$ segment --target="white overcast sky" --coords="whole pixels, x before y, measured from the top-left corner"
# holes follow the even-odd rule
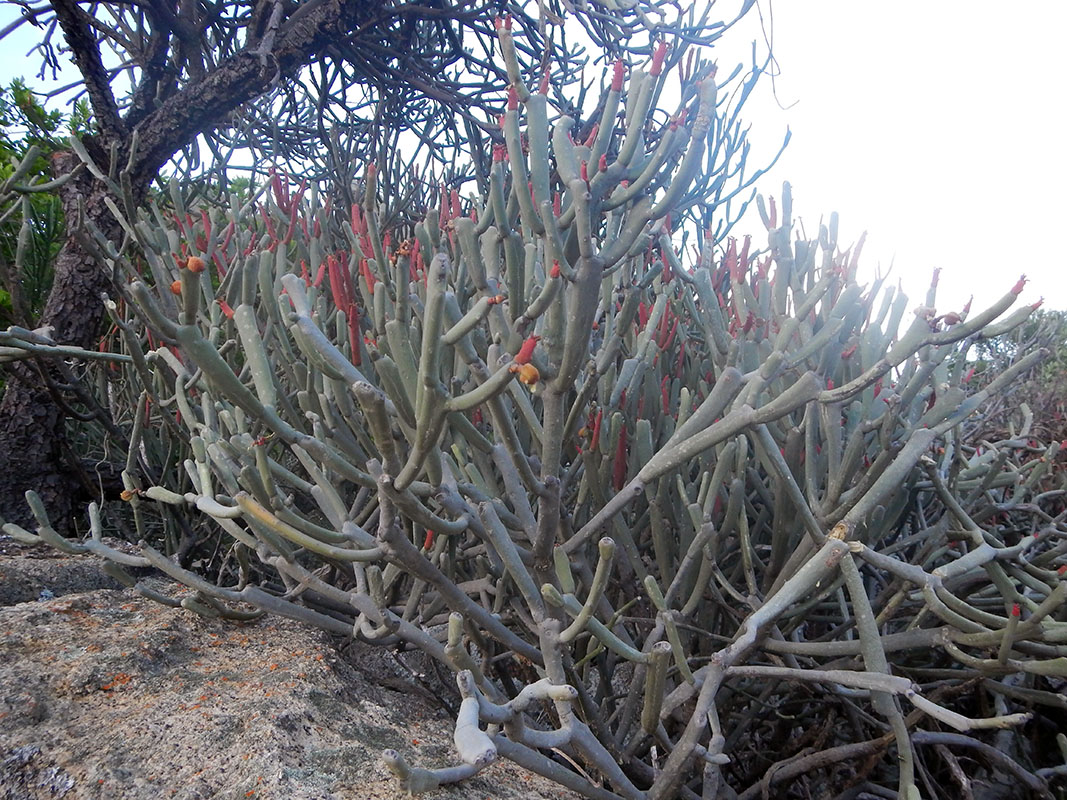
[[[755,162],[774,154],[787,125],[794,133],[789,149],[761,185],[763,193],[778,193],[784,179],[793,185],[795,212],[812,232],[820,218],[835,209],[841,217],[841,242],[846,244],[868,230],[860,279],[890,265],[916,306],[921,302],[933,267],[942,267],[938,307],[942,312],[960,307],[972,293],[977,308],[998,298],[1025,272],[1031,280],[1021,299],[1031,302],[1044,295],[1047,306],[1067,310],[1067,163],[1064,134],[1067,119],[1063,38],[1067,29],[1067,0],[988,1],[936,0],[775,0],[759,0],[763,24],[771,34],[781,75],[758,88],[748,107]],[[716,54],[724,74],[748,54],[753,39],[764,47],[760,16],[753,11],[737,30],[730,32]],[[13,75],[33,76],[37,60],[21,58],[32,42],[33,29],[23,25],[19,37],[3,42],[0,79],[5,85]],[[739,233],[750,232],[764,242],[757,216]],[[0,6],[0,27],[14,18],[15,8]],[[719,0],[725,17],[738,3]]]
[[[959,306],[973,293],[977,309],[1004,294],[1023,272],[1031,279],[1021,299],[1033,302],[1043,295],[1048,308],[1067,309],[1067,140],[1067,69],[1064,65],[1067,1],[1002,2],[945,0],[871,2],[861,0],[778,0],[773,3],[773,45],[781,73],[773,84],[781,110],[766,83],[748,115],[757,149],[771,153],[786,124],[794,133],[790,146],[762,185],[764,193],[780,191],[782,180],[792,183],[795,209],[813,227],[821,215],[839,212],[842,243],[869,231],[862,264],[867,275],[890,264],[916,306],[924,296],[932,268],[942,267],[937,306],[944,312]],[[750,40],[761,34],[755,17],[746,21],[757,28],[734,38]],[[760,1],[765,24],[769,22],[767,3]],[[730,61],[724,46],[721,63]]]

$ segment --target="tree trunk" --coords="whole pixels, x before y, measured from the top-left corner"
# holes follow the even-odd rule
[[[101,141],[83,140],[97,165],[106,171],[110,143],[116,142],[118,163],[127,165],[135,202],[142,200],[149,184],[174,152],[224,121],[241,106],[266,92],[278,79],[291,79],[330,46],[344,41],[357,50],[362,36],[378,44],[381,37],[370,20],[380,9],[364,0],[321,0],[294,5],[286,19],[250,31],[244,46],[211,68],[204,77],[182,85],[162,80],[162,72],[147,70],[126,117],[122,118],[109,86],[91,17],[72,0],[49,0],[73,56],[82,73]],[[0,406],[0,513],[3,520],[34,527],[24,496],[28,488],[40,493],[55,529],[69,532],[74,516],[87,499],[65,446],[65,415],[44,378],[56,376],[44,358],[13,364],[6,372],[7,385]],[[71,234],[79,224],[82,212],[110,241],[119,242],[123,231],[102,201],[111,193],[85,170],[60,190],[69,236],[54,265],[54,283],[40,324],[54,326],[54,341],[87,348],[96,346],[103,316],[100,294],[112,288],[110,274]],[[56,173],[63,174],[78,164],[76,157],[68,153]],[[136,128],[139,138],[135,156],[130,164],[131,132]],[[391,39],[380,42],[388,51]],[[262,9],[283,7],[264,3]]]
[[[24,492],[31,489],[42,496],[53,526],[63,534],[70,531],[73,520],[86,499],[66,444],[64,413],[48,386],[49,379],[56,384],[57,375],[46,359],[15,362],[6,370],[6,385],[0,407],[0,497],[0,518],[34,529]],[[69,234],[78,218],[80,202],[87,217],[111,240],[118,241],[122,230],[103,203],[108,190],[84,170],[60,190],[69,235],[54,263],[54,283],[39,324],[52,327],[54,341],[84,348],[95,347],[104,314],[101,293],[109,291],[112,282],[107,267],[86,251],[77,237]],[[69,172],[77,162],[73,153],[57,157],[57,173]]]

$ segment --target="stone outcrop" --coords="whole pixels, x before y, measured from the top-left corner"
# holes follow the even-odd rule
[[[271,617],[243,624],[205,618],[144,599],[132,591],[104,588],[62,594],[82,586],[70,576],[83,570],[81,585],[106,586],[90,560],[21,555],[0,556],[2,595],[20,602],[0,608],[0,796],[1,800],[90,799],[348,800],[405,797],[379,758],[383,749],[394,748],[419,767],[457,764],[451,745],[453,721],[419,674],[415,656],[355,645],[342,656],[324,633]],[[497,763],[471,782],[425,795],[431,798],[561,798],[574,796],[508,763]],[[176,595],[178,587],[160,584],[163,590]]]

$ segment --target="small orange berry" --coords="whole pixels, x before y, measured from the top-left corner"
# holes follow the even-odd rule
[[[539,370],[533,364],[527,363],[519,366],[517,370],[519,380],[526,385],[532,385],[537,383],[540,379]]]
[[[181,280],[174,280],[170,286],[171,292],[176,295],[181,295]]]
[[[202,258],[195,256],[191,256],[188,260],[186,265],[189,270],[194,273],[198,273],[203,272],[206,267],[206,264]]]

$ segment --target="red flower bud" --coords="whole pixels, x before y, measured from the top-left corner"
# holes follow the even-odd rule
[[[611,84],[611,90],[617,92],[621,91],[623,87],[625,71],[624,65],[621,59],[617,59],[614,64],[613,71],[613,76]]]
[[[593,126],[584,143],[586,147],[592,147],[595,141],[597,134],[599,130],[599,123],[595,123]]]
[[[599,441],[602,424],[603,414],[603,409],[598,409],[594,422],[592,436],[590,444],[590,450],[597,449]]]
[[[515,363],[522,365],[529,363],[537,344],[542,338],[537,335],[532,335],[524,341],[518,353],[514,359]]]
[[[668,46],[666,41],[659,42],[653,55],[652,64],[650,71],[650,75],[656,77],[660,75]]]

